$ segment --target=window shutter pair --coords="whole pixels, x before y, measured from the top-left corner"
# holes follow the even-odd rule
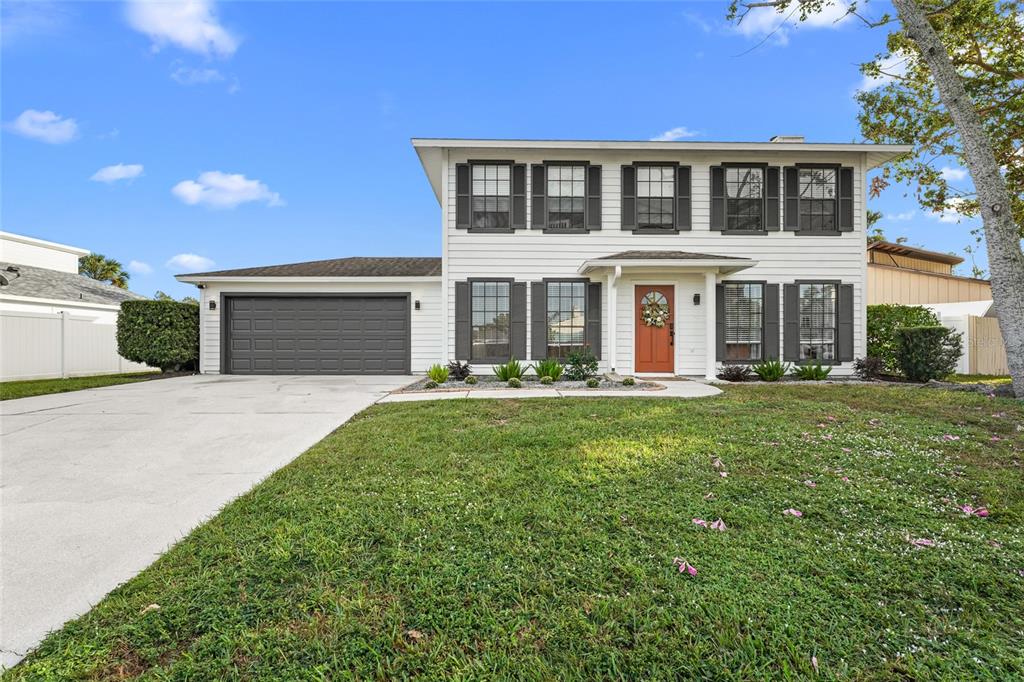
[[[854,289],[852,284],[841,284],[838,286],[837,353],[839,362],[848,362],[854,360]],[[783,337],[784,347],[783,360],[799,362],[800,305],[798,284],[785,284],[784,289],[784,322]]]
[[[692,227],[692,188],[691,167],[675,165],[675,195],[674,199],[675,207],[673,213],[674,229],[678,231],[689,231]],[[621,213],[621,229],[625,231],[634,231],[638,228],[637,211],[637,198],[636,165],[622,165],[621,170],[621,193],[620,197]],[[668,163],[664,165],[674,165]]]
[[[465,163],[456,164],[456,229],[471,229],[471,164]],[[511,169],[511,219],[510,223],[512,229],[526,229],[526,164],[512,164]]]
[[[472,330],[471,321],[471,285],[469,281],[455,282],[455,359],[461,361],[469,361],[471,357]],[[513,357],[526,359],[526,282],[512,282],[510,286],[510,348]]]
[[[838,184],[836,225],[839,232],[849,232],[854,230],[854,176],[852,167],[842,167],[837,169],[837,180]],[[784,172],[784,230],[789,231],[800,231],[806,228],[800,224],[799,168],[795,167],[785,167]]]
[[[765,284],[763,288],[763,348],[762,357],[766,360],[777,360],[779,356],[779,333],[780,327],[779,284]],[[725,284],[717,284],[716,289],[716,360],[721,361],[726,361],[726,317]]]
[[[765,231],[779,231],[780,201],[780,167],[769,166],[764,168],[763,213],[764,220],[763,227]],[[710,227],[711,231],[726,231],[726,220],[727,198],[725,184],[725,166],[714,166],[710,168],[711,180],[711,196]]]
[[[547,334],[548,330],[547,311],[547,283],[542,281],[531,283],[531,312],[530,316],[531,334],[531,360],[542,360],[547,358]],[[588,282],[586,288],[585,326],[587,343],[591,352],[597,359],[601,359],[602,315],[601,282]]]
[[[585,206],[585,227],[588,232],[601,229],[602,219],[602,165],[589,165],[586,167],[584,196]],[[547,171],[546,165],[542,164],[532,165],[532,229],[544,230],[547,226],[547,207],[546,203]]]

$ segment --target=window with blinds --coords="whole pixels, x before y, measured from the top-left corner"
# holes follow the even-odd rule
[[[763,357],[763,312],[764,286],[759,283],[724,283],[725,309],[725,360],[738,361],[760,361]]]

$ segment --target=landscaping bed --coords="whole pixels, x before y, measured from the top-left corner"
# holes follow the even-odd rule
[[[560,379],[549,384],[541,383],[537,376],[530,375],[522,377],[520,390],[604,390],[641,391],[660,390],[664,387],[654,382],[635,380],[634,385],[624,385],[621,379],[615,380],[606,376],[594,377],[598,382],[596,386],[588,386],[586,381],[576,381]],[[478,383],[467,383],[463,380],[451,380],[431,386],[432,382],[427,376],[397,391],[397,393],[451,391],[477,391],[512,390],[507,382],[492,376],[475,376]]]
[[[87,614],[58,630],[4,679],[473,679],[705,679],[1004,680],[1024,678],[1024,611],[1024,404],[983,395],[864,385],[726,386],[724,395],[708,401],[626,401],[610,398],[513,401],[435,401],[379,405],[366,410],[185,538],[140,575],[113,591]]]

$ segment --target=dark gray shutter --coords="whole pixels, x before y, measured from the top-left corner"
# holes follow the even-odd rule
[[[780,323],[779,284],[765,284],[764,289],[764,297],[763,304],[764,308],[763,327],[764,341],[763,358],[767,360],[779,360]]]
[[[455,282],[455,360],[470,361],[471,351],[471,294],[469,282]]]
[[[469,229],[471,209],[470,211],[471,191],[470,164],[456,164],[456,227],[459,229]]]
[[[716,311],[715,315],[716,331],[716,360],[720,361],[724,361],[726,357],[726,315],[725,284],[718,284],[716,287],[716,298],[715,303]]]
[[[780,226],[780,171],[779,167],[767,167],[765,173],[765,214],[764,229],[767,231],[778,231]]]
[[[546,282],[532,282],[531,290],[531,360],[544,360],[547,356],[547,305]]]
[[[676,196],[675,227],[678,230],[690,230],[692,222],[691,215],[691,168],[688,166],[678,166],[676,170]]]
[[[526,228],[526,168],[525,164],[514,164],[512,167],[512,181],[511,185],[512,197],[512,206],[511,225],[513,230]]]
[[[711,198],[710,229],[720,231],[725,230],[726,199],[725,192],[725,168],[718,165],[710,168],[711,180]]]
[[[785,200],[784,211],[784,229],[787,231],[797,231],[800,229],[799,222],[799,172],[797,167],[786,167],[784,170],[784,196]]]
[[[526,300],[526,282],[513,282],[510,286],[510,330],[511,356],[520,359],[525,359],[527,354],[526,343],[526,331],[527,319]]]
[[[634,166],[630,165],[623,165],[621,171],[621,229],[632,231],[637,228],[636,195],[636,170]]]
[[[601,359],[602,333],[601,282],[589,282],[586,287],[587,295],[585,314],[585,328],[586,340],[591,352],[597,359]]]
[[[587,168],[587,183],[586,195],[587,199],[586,208],[586,229],[589,231],[600,230],[602,225],[602,166],[598,165],[592,165]]]
[[[784,284],[784,299],[783,312],[784,316],[783,351],[783,358],[787,361],[795,361],[799,359],[799,286],[795,284]]]
[[[838,358],[840,362],[852,361],[854,357],[854,289],[852,284],[841,284],[838,288]]]
[[[545,229],[547,216],[546,203],[546,167],[542,164],[537,164],[532,166],[532,186],[531,190],[532,200],[531,219],[532,217],[532,229]]]
[[[838,178],[839,185],[838,220],[838,230],[842,232],[854,231],[854,209],[853,168],[847,167],[843,167],[839,169]]]

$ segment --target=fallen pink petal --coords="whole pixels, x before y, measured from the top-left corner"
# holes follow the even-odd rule
[[[840,449],[845,453],[849,453],[852,452],[852,449],[844,447]]]
[[[969,505],[962,505],[958,507],[965,515],[970,515],[974,514],[975,510],[973,506]]]
[[[989,510],[985,507],[980,507],[975,510],[975,516],[984,518],[989,516]]]
[[[806,480],[803,482],[805,486],[812,488],[816,488],[817,486],[815,482],[811,480]]]
[[[803,512],[793,508],[789,508],[783,511],[783,515],[790,515],[798,518],[803,516]]]
[[[724,465],[721,459],[716,457],[713,461],[712,464],[714,468],[719,469],[723,469]]]
[[[709,527],[714,530],[721,532],[723,532],[727,530],[726,524],[724,522],[720,517],[717,520],[711,523]]]
[[[724,471],[722,471],[719,473],[720,477],[724,478],[728,476],[728,473]]]
[[[693,518],[692,523],[699,526],[706,527],[708,526],[708,522],[702,519],[697,518]]]
[[[703,499],[708,500],[712,500],[715,496],[716,495],[712,492],[707,492],[709,493],[705,494]]]
[[[818,660],[816,656],[812,656],[811,661],[812,667],[816,674],[819,670],[819,667]]]
[[[960,440],[960,437],[955,435],[950,434],[946,434],[943,436],[943,440],[948,441],[956,441]]]
[[[918,547],[935,547],[935,542],[929,539],[925,538],[912,539],[911,544]]]
[[[678,567],[679,573],[686,573],[692,576],[697,576],[697,569],[680,557],[675,557],[673,560],[673,565]]]
[[[850,482],[850,478],[846,476],[844,476],[840,479],[845,483],[849,483]]]

